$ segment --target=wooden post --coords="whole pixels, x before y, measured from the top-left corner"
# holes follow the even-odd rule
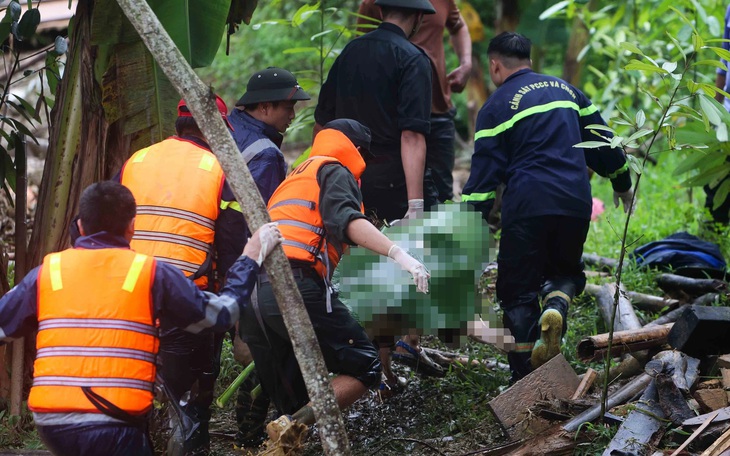
[[[190,67],[145,0],[117,0],[124,13],[136,30],[162,70],[183,98],[221,165],[251,230],[255,230],[270,220],[265,205],[249,171],[230,133],[226,127],[215,104],[210,88],[203,83]],[[343,420],[334,395],[318,342],[292,273],[291,268],[282,248],[278,247],[265,261],[265,266],[297,359],[314,409],[324,453],[328,455],[350,455],[350,449]]]
[[[15,270],[14,283],[19,283],[26,274],[25,268],[27,227],[26,218],[27,183],[26,174],[26,162],[25,139],[24,135],[14,135],[16,156],[15,163],[17,176],[16,183],[15,241],[16,245],[15,258]],[[19,338],[12,343],[12,369],[10,399],[10,414],[18,417],[21,413],[21,407],[23,396],[24,366],[24,338]]]

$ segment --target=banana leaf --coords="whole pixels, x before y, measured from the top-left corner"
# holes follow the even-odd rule
[[[410,333],[435,335],[449,345],[461,344],[466,333],[466,324],[482,312],[482,300],[477,288],[480,277],[494,250],[494,244],[488,227],[479,214],[465,204],[445,204],[417,219],[405,220],[383,231],[390,239],[424,263],[431,273],[429,295],[417,293],[410,274],[402,269],[392,260],[363,248],[353,248],[342,259],[337,269],[340,296],[371,336],[397,336]]]

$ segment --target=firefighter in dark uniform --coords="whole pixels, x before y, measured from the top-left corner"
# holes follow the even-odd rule
[[[589,225],[592,203],[587,167],[611,179],[617,203],[621,199],[627,211],[633,199],[632,184],[625,157],[620,149],[607,147],[582,151],[573,146],[583,141],[597,139],[585,126],[592,124],[605,124],[597,109],[583,93],[563,80],[532,72],[530,56],[531,42],[522,35],[506,31],[492,40],[488,48],[491,78],[498,88],[479,112],[476,125],[475,146],[470,176],[463,190],[462,200],[474,204],[487,218],[494,203],[495,191],[500,183],[506,184],[502,208],[502,229],[498,259],[497,297],[504,312],[504,323],[515,338],[517,346],[508,356],[514,382],[559,353],[562,336],[565,332],[568,307],[573,297],[583,291],[585,280],[581,256]]]
[[[429,59],[423,51],[407,40],[417,32],[424,14],[434,14],[435,10],[428,0],[378,0],[374,3],[383,9],[383,21],[377,29],[350,42],[335,61],[321,90],[315,114],[315,133],[326,123],[339,118],[350,118],[368,126],[372,133],[371,152],[375,155],[362,177],[362,193],[366,212],[381,220],[392,220],[415,216],[436,201],[437,191],[425,166],[426,156],[425,136],[430,130],[432,71]]]

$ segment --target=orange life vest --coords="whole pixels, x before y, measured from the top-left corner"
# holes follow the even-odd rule
[[[31,411],[44,413],[59,412],[101,413],[88,399],[82,388],[87,388],[129,414],[142,415],[151,408],[156,371],[155,361],[159,345],[156,326],[153,320],[153,306],[151,294],[155,267],[155,259],[128,249],[111,248],[94,250],[72,249],[47,255],[44,259],[38,278],[38,313],[37,354],[34,366],[34,379],[28,402]]]
[[[294,169],[274,193],[269,201],[268,208],[271,219],[279,223],[279,228],[284,238],[282,245],[286,255],[289,259],[312,264],[315,269],[327,282],[348,245],[344,243],[328,243],[322,217],[318,208],[321,190],[317,182],[317,173],[322,166],[333,162],[347,167],[357,180],[365,169],[365,164],[358,151],[342,132],[330,129],[319,131],[315,138],[310,157]],[[326,256],[321,253],[326,250]]]
[[[212,256],[215,223],[220,211],[220,200],[224,177],[222,169],[214,154],[195,143],[176,137],[172,137],[137,152],[124,164],[121,175],[121,183],[129,188],[135,197],[137,208],[134,237],[130,245],[133,250],[155,257],[180,269],[202,289],[206,289],[208,285],[208,274],[212,269]]]

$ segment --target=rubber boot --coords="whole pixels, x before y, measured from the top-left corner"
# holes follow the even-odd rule
[[[562,297],[558,296],[552,296],[544,303],[542,315],[538,324],[540,332],[540,336],[533,349],[531,357],[531,364],[533,368],[537,368],[559,354],[561,349],[562,336],[567,329],[567,317],[568,301]]]
[[[263,443],[266,437],[264,426],[268,413],[270,399],[263,391],[254,399],[251,394],[254,389],[259,383],[258,378],[253,372],[238,389],[237,399],[235,412],[238,429],[235,439],[237,446],[244,447],[258,447]]]

